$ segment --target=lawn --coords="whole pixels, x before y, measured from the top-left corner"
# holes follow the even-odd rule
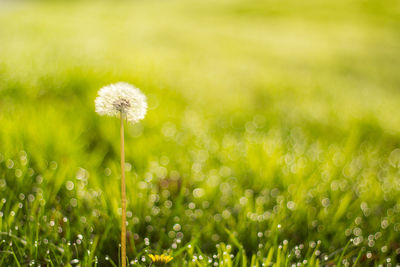
[[[0,266],[119,266],[120,216],[119,121],[95,114],[94,100],[101,86],[120,81],[136,84],[147,96],[149,108],[144,120],[127,128],[125,135],[128,211],[128,256],[131,266],[150,266],[149,253],[174,256],[170,266],[400,266],[400,256],[400,2],[395,0],[280,1],[274,0],[191,0],[49,1],[1,1],[0,6]]]

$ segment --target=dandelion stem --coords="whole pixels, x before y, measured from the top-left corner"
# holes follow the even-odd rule
[[[121,149],[120,147],[121,155],[121,191],[122,213],[121,235],[121,257],[122,267],[126,267],[126,193],[125,172],[125,163],[124,142],[124,115],[121,111],[120,116],[120,133]]]

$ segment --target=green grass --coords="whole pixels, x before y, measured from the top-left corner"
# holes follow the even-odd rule
[[[167,253],[175,257],[170,266],[294,266],[379,266],[395,266],[400,260],[400,74],[400,5],[398,1],[348,0],[332,1],[242,1],[152,0],[148,1],[76,1],[4,2],[0,11],[0,266],[118,266],[120,186],[118,120],[98,116],[94,111],[94,97],[101,86],[122,80],[135,84],[148,96],[149,112],[143,123],[128,127],[126,134],[128,213],[128,256],[135,266],[149,266],[148,253]]]

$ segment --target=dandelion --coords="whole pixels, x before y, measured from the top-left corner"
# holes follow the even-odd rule
[[[156,255],[150,254],[148,255],[152,262],[155,266],[161,266],[166,264],[170,262],[173,258],[174,257],[170,257],[172,256],[161,254],[163,255]]]
[[[120,117],[128,121],[132,123],[136,123],[144,118],[146,114],[147,108],[146,96],[137,88],[127,83],[121,82],[109,85],[102,88],[98,91],[98,96],[95,101],[96,112],[101,115],[105,115],[109,116]]]
[[[126,196],[125,173],[124,133],[124,120],[126,119],[128,122],[135,123],[143,119],[146,114],[147,108],[146,96],[137,88],[127,83],[120,82],[118,83],[109,85],[102,88],[98,91],[98,96],[95,100],[95,106],[97,114],[118,117],[120,118],[120,136],[121,168],[121,191],[122,213],[121,236],[121,257],[122,267],[126,267]]]

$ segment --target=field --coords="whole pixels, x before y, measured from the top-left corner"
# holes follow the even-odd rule
[[[77,1],[0,1],[0,266],[119,266],[120,217],[119,121],[95,114],[94,99],[102,86],[119,81],[135,84],[148,96],[149,109],[146,119],[126,129],[126,155],[128,206],[128,255],[131,266],[150,266],[149,253],[173,255],[171,266],[399,266],[400,256],[400,2],[395,0],[376,1],[372,0],[302,1],[221,0]]]

